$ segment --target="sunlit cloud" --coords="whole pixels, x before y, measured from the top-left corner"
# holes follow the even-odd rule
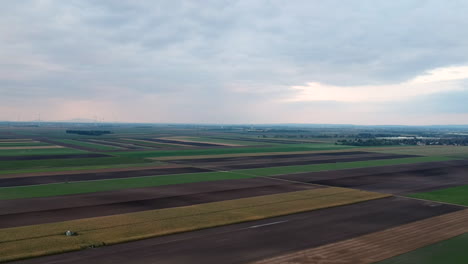
[[[459,80],[468,79],[468,66],[455,66],[451,67],[446,67],[438,68],[431,70],[426,73],[416,77],[409,82],[414,84],[421,83],[431,83],[444,81]]]
[[[292,97],[285,100],[293,102],[308,101],[327,101],[350,102],[380,102],[400,100],[406,100],[414,97],[444,92],[459,91],[466,90],[460,81],[468,78],[468,66],[460,67],[448,67],[431,70],[408,81],[396,84],[384,85],[345,86],[337,86],[329,85],[317,82],[311,82],[303,86],[294,86],[290,88],[297,93]]]

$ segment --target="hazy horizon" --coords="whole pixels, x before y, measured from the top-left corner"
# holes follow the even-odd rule
[[[283,1],[111,1],[90,1],[27,0],[3,2],[0,9],[0,120],[11,121],[90,119],[106,122],[151,123],[246,124],[342,124],[367,125],[467,125],[468,120],[468,37],[463,31],[468,25],[468,2],[458,1],[337,1]]]

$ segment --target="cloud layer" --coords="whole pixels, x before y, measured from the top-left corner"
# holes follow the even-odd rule
[[[43,119],[56,120],[99,117],[107,121],[151,122],[252,123],[307,123],[406,124],[467,123],[468,107],[457,102],[467,97],[468,59],[468,36],[462,32],[468,25],[466,1],[387,1],[381,0],[337,1],[249,1],[185,1],[113,0],[93,1],[25,0],[4,2],[0,11],[0,120],[35,119],[39,113]]]

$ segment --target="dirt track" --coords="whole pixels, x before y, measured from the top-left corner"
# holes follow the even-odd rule
[[[290,180],[331,186],[346,187],[379,192],[397,194],[404,194],[427,191],[461,185],[468,184],[468,177],[465,176],[468,169],[468,161],[464,160],[457,160],[455,161],[437,162],[399,165],[356,169],[294,174],[277,176],[278,178]]]
[[[288,182],[265,179],[247,179],[245,180],[228,180],[205,183],[195,183],[147,188],[128,189],[116,191],[64,196],[0,201],[0,228],[37,224],[108,215],[180,206],[184,206],[196,204],[249,197],[318,188],[310,185],[288,183]]]
[[[16,262],[25,264],[30,263],[64,263],[111,264],[128,263],[137,264],[144,263],[173,264],[217,264],[221,263],[226,264],[245,263],[259,260],[357,237],[379,231],[431,217],[460,210],[459,207],[394,197],[390,197],[361,203],[319,210],[233,225],[149,239],[117,245]]]

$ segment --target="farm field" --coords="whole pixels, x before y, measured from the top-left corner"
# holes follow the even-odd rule
[[[402,255],[385,260],[377,263],[378,264],[410,264],[415,263],[436,264],[440,263],[463,264],[468,262],[468,251],[465,249],[468,244],[468,232],[450,239],[427,246]]]
[[[468,185],[461,186],[453,187],[450,188],[432,191],[430,192],[425,192],[417,193],[409,195],[411,197],[422,199],[437,201],[456,204],[468,206]]]
[[[87,153],[84,151],[74,149],[64,148],[51,148],[41,149],[31,148],[29,149],[0,149],[0,160],[16,156],[28,156],[33,155],[38,156],[57,155],[68,154]]]
[[[267,129],[259,132],[226,131],[158,126],[113,126],[103,135],[86,135],[86,131],[99,131],[97,127],[79,125],[84,134],[77,135],[66,133],[66,127],[26,128],[0,130],[0,262],[25,263],[208,263],[281,263],[284,259],[297,261],[297,254],[302,254],[315,262],[322,253],[337,256],[343,261],[359,254],[376,261],[391,261],[398,255],[409,253],[393,246],[411,228],[419,229],[408,242],[407,249],[417,250],[466,233],[466,194],[468,162],[463,146],[392,146],[362,147],[337,144],[329,139],[319,142],[320,137],[275,134],[269,135]],[[379,251],[386,252],[376,259],[366,256]],[[430,238],[422,235],[424,230],[434,230]],[[76,232],[76,236],[65,236],[67,229]],[[349,248],[348,255],[335,248]],[[355,252],[356,245],[369,250]],[[1,149],[2,143],[7,148],[26,148],[22,149]]]
[[[61,140],[57,140],[54,142],[64,143],[67,145],[65,146],[74,147],[72,146],[79,147],[83,147],[98,151],[117,150],[121,149],[113,146],[112,146],[95,143],[88,142],[76,140],[66,139],[59,139]]]

